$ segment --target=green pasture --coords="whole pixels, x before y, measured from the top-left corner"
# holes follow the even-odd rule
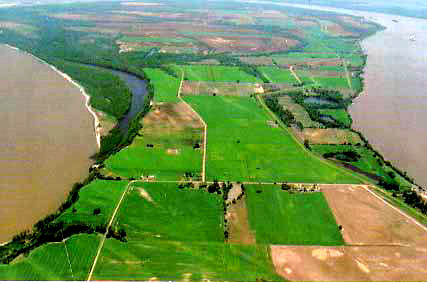
[[[298,83],[298,82],[295,78],[290,71],[291,70],[281,68],[274,66],[267,66],[269,67],[263,66],[265,67],[258,67],[258,70],[263,73],[266,78],[272,83],[287,83],[291,84]]]
[[[69,208],[59,217],[58,221],[63,221],[66,223],[84,223],[95,227],[101,225],[107,225],[120,198],[127,185],[128,181],[119,181],[99,180],[97,179],[80,189],[78,201],[70,208]],[[100,208],[100,214],[94,214],[94,209]]]
[[[201,189],[179,189],[177,183],[141,183],[133,183],[131,190],[123,202],[115,222],[121,227],[126,229],[129,241],[140,241],[157,240],[191,242],[210,242],[208,241],[220,242],[224,242],[223,225],[223,203],[222,196],[215,193],[213,194]]]
[[[343,245],[344,242],[333,215],[322,193],[318,192],[314,193],[291,193],[283,191],[279,186],[269,185],[270,186],[250,185],[247,188],[247,202],[249,221],[250,226],[255,233],[257,243],[292,245]]]
[[[342,77],[313,77],[313,80],[320,85],[325,88],[335,89],[342,88],[350,88],[347,78],[344,76]]]
[[[43,245],[31,251],[29,255],[20,257],[10,264],[0,264],[0,279],[4,281],[7,280],[19,280],[23,281],[36,280],[40,281],[44,280],[86,280],[88,274],[96,252],[99,242],[99,237],[95,235],[80,234],[72,236],[64,242],[58,243],[51,243]]]
[[[202,166],[202,150],[192,148],[197,143],[201,145],[203,134],[201,129],[186,128],[180,131],[153,131],[142,128],[139,136],[135,137],[132,144],[108,158],[105,162],[106,170],[110,171],[116,175],[129,178],[139,178],[142,176],[155,176],[156,180],[164,180],[169,181],[181,180],[185,173],[192,173],[200,178]],[[171,149],[175,149],[179,152],[173,155],[167,152]],[[146,147],[151,143],[154,147]]]
[[[232,245],[216,242],[201,243],[197,242],[177,242],[157,240],[131,241],[123,243],[113,239],[107,239],[94,274],[94,280],[133,281],[146,281],[150,280],[171,281],[232,281],[236,282],[273,281],[281,281],[285,280],[276,274],[271,261],[269,247],[265,245],[248,246],[242,245]]]
[[[328,115],[332,117],[337,121],[339,121],[343,123],[348,127],[350,127],[352,123],[351,117],[350,116],[345,109],[318,109],[318,110],[321,114]]]
[[[185,72],[185,78],[190,81],[206,81],[229,82],[252,82],[254,83],[263,81],[245,72],[238,67],[206,65],[186,65],[181,67]]]
[[[177,97],[178,90],[180,85],[181,76],[181,72],[178,72],[178,78],[170,75],[160,69],[154,68],[144,68],[143,70],[150,80],[150,82],[154,87],[154,97],[155,101],[160,102],[177,102],[179,101]]]
[[[185,98],[203,118],[208,126],[207,159],[206,171],[208,180],[215,179],[237,181],[281,181],[285,180],[295,182],[334,183],[356,183],[361,182],[350,173],[319,159],[303,148],[287,130],[270,126],[267,122],[271,119],[254,98],[234,97],[200,97],[193,96]]]

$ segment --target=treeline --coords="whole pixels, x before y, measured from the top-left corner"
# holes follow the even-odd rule
[[[357,162],[361,157],[361,155],[357,152],[353,150],[346,150],[348,151],[344,151],[328,152],[324,154],[323,153],[323,157],[327,159],[332,158],[347,162]]]
[[[119,120],[126,114],[130,107],[132,97],[132,93],[127,86],[118,76],[114,75],[110,72],[97,68],[69,62],[66,62],[62,60],[50,60],[52,64],[75,80],[84,87],[86,91],[90,96],[90,100],[89,102],[92,107],[114,117]]]
[[[264,100],[266,104],[280,119],[285,125],[289,127],[290,126],[296,122],[295,118],[291,111],[290,111],[279,104],[277,96],[272,95],[264,97]]]

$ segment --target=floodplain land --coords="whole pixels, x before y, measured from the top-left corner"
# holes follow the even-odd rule
[[[383,158],[361,134],[352,130],[347,108],[363,88],[362,72],[365,60],[359,44],[360,40],[380,30],[381,26],[361,18],[295,8],[267,7],[260,12],[259,5],[230,2],[182,2],[160,0],[153,3],[133,2],[78,3],[61,5],[0,9],[0,41],[30,52],[62,70],[84,86],[90,98],[90,105],[104,114],[101,148],[86,180],[76,183],[61,208],[37,223],[31,231],[22,232],[0,247],[0,280],[258,281],[345,281],[382,280],[389,281],[425,279],[426,228],[426,203],[420,202],[414,190],[416,182]],[[96,66],[127,72],[147,82],[147,92],[139,113],[130,121],[127,133],[123,133],[115,126],[130,108],[132,93],[120,79],[104,69],[98,70]]]

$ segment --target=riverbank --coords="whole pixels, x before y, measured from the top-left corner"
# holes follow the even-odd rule
[[[98,149],[100,149],[101,143],[101,126],[99,118],[95,111],[92,108],[89,104],[90,98],[90,96],[88,95],[83,87],[75,81],[68,75],[64,73],[58,69],[54,66],[39,58],[30,53],[29,53],[18,48],[7,44],[4,45],[12,49],[23,53],[30,56],[43,64],[44,64],[48,66],[53,70],[63,77],[66,80],[78,88],[81,94],[84,96],[85,100],[85,106],[86,108],[92,116],[94,120],[94,128]]]

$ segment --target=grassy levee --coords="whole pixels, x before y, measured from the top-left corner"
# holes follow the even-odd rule
[[[247,204],[249,220],[249,224],[254,232],[257,243],[270,244],[293,245],[343,245],[344,242],[332,213],[322,193],[321,192],[309,193],[291,193],[281,190],[279,186],[269,185],[247,185]]]
[[[238,67],[230,66],[199,65],[185,65],[180,67],[185,71],[185,78],[190,81],[203,81],[226,82],[244,82],[255,83],[257,82],[262,83],[262,80],[251,75],[247,73]]]
[[[190,189],[180,189],[176,183],[140,183],[134,183],[131,190],[125,198],[115,221],[118,226],[125,228],[129,240],[142,240],[146,241],[151,240],[177,241],[190,242],[224,242],[223,223],[223,209],[222,196],[215,194],[211,194],[204,190]]]
[[[105,227],[107,224],[116,205],[128,182],[124,181],[95,180],[81,189],[79,193],[79,199],[74,205],[63,212],[56,221],[60,222],[62,221],[67,224],[80,223],[84,223],[90,226],[96,227],[100,226]],[[96,209],[100,209],[99,213],[93,211]]]
[[[283,69],[276,66],[264,66],[262,67],[258,67],[258,70],[264,74],[271,82],[272,83],[285,83],[294,84],[298,83],[298,82],[292,74],[290,70],[286,69]]]
[[[207,180],[259,181],[263,182],[278,181],[317,183],[360,183],[360,179],[351,173],[336,167],[316,157],[304,149],[286,129],[270,127],[267,122],[270,118],[267,114],[256,102],[254,98],[228,97],[186,97],[185,100],[191,104],[196,111],[203,117],[209,128],[207,151]]]
[[[270,259],[269,248],[265,245],[249,246],[229,245],[224,243],[223,202],[222,196],[215,193],[209,193],[203,189],[184,188],[180,189],[176,183],[148,183],[138,182],[133,184],[131,190],[126,196],[112,227],[122,227],[127,234],[125,243],[111,238],[106,240],[93,276],[93,280],[134,280],[145,281],[149,280],[172,281],[254,281],[258,280],[279,281],[284,280],[276,275]]]
[[[143,70],[149,79],[154,88],[154,100],[157,102],[177,102],[179,101],[176,95],[178,91],[180,84],[180,78],[175,77],[168,74],[162,70],[157,68],[144,68]]]
[[[186,173],[191,175],[194,179],[199,179],[202,168],[202,149],[193,147],[197,144],[201,145],[202,141],[203,133],[202,127],[196,118],[190,114],[182,103],[168,103],[159,106],[155,106],[142,121],[143,127],[130,145],[108,158],[105,162],[105,170],[112,174],[128,178],[134,178],[138,179],[142,176],[153,176],[158,180],[179,180],[183,179]]]
[[[27,256],[20,257],[10,264],[0,264],[0,279],[5,280],[84,280],[87,276],[91,263],[94,258],[99,237],[95,235],[80,234],[82,235],[75,235],[63,242],[53,243],[46,244],[34,250]]]

